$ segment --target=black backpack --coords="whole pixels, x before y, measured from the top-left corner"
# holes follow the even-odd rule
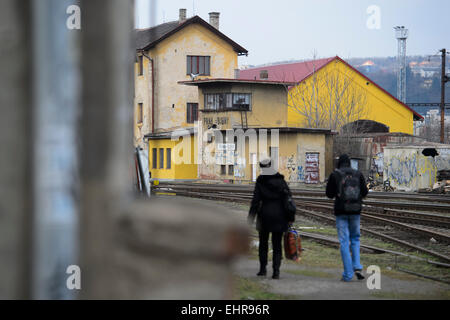
[[[336,169],[340,178],[338,181],[337,195],[343,204],[343,208],[346,213],[360,213],[362,207],[359,174],[357,171],[350,168],[346,168],[344,169]]]

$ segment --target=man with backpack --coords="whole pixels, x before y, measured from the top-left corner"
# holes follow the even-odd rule
[[[293,209],[294,213],[290,213],[289,205],[285,202],[290,199],[291,193],[283,175],[279,174],[273,167],[270,159],[265,159],[260,162],[261,174],[257,179],[251,204],[248,217],[248,222],[251,226],[256,218],[256,227],[259,233],[259,253],[260,269],[257,276],[266,276],[266,268],[268,260],[268,248],[269,234],[272,233],[273,259],[273,279],[279,279],[282,256],[282,241],[283,233],[288,230],[288,225],[295,220],[295,204]]]
[[[334,207],[334,212],[336,216],[336,224],[340,247],[341,257],[343,262],[344,270],[341,280],[346,282],[351,281],[355,273],[359,281],[364,279],[362,272],[363,267],[360,262],[360,214],[362,207],[362,199],[367,196],[368,192],[364,177],[360,172],[351,168],[349,156],[345,154],[340,156],[337,168],[329,177],[326,189],[326,195],[330,198],[335,198]]]

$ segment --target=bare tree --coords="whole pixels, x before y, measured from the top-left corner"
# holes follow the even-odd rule
[[[288,106],[304,117],[301,125],[310,128],[324,128],[339,131],[346,125],[361,119],[366,119],[368,114],[367,99],[365,90],[356,83],[353,71],[349,68],[330,68],[318,70],[313,62],[311,73],[309,78],[292,87],[286,87],[288,94]]]

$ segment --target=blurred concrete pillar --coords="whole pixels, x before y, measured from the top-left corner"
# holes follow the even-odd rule
[[[1,148],[0,155],[0,299],[25,299],[30,298],[30,255],[29,246],[30,242],[31,172],[30,168],[31,144],[31,66],[29,57],[31,53],[30,22],[31,18],[30,1],[2,0],[0,6],[0,144]]]
[[[78,265],[78,184],[79,180],[78,159],[79,81],[79,45],[78,40],[79,30],[70,30],[66,23],[69,16],[66,12],[70,5],[74,4],[74,0],[33,0],[32,15],[33,26],[32,31],[33,48],[29,55],[33,65],[33,129],[32,133],[33,151],[32,163],[33,179],[33,267],[32,278],[34,299],[75,299],[77,291],[68,289],[66,282],[69,276],[66,272],[69,266]]]
[[[82,12],[82,79],[83,83],[82,106],[82,148],[81,152],[82,180],[81,246],[82,298],[110,298],[115,276],[112,272],[113,262],[112,258],[114,247],[112,241],[115,218],[129,205],[132,190],[131,171],[133,152],[132,126],[134,83],[133,72],[134,50],[133,43],[133,0],[82,0],[81,4]]]

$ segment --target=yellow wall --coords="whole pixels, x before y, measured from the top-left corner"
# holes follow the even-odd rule
[[[381,90],[372,83],[363,77],[343,63],[338,60],[334,60],[315,74],[318,81],[319,95],[326,95],[328,91],[321,80],[328,73],[339,72],[341,75],[348,76],[357,90],[363,90],[366,92],[367,112],[365,119],[358,120],[370,120],[382,123],[389,127],[390,132],[401,132],[409,134],[413,134],[413,113],[387,94]],[[294,108],[289,107],[288,116],[288,121],[290,126],[305,127],[306,123],[304,116],[299,114]],[[290,90],[302,90],[302,88],[310,88],[313,78],[311,77],[304,81],[307,84],[301,83],[296,87]],[[289,105],[301,105],[301,100],[289,97]]]
[[[198,103],[198,88],[181,85],[177,82],[191,80],[190,76],[186,74],[187,55],[210,56],[210,76],[202,76],[198,78],[234,78],[234,70],[238,68],[237,59],[237,54],[233,49],[231,45],[220,38],[209,30],[198,24],[191,24],[164,40],[146,53],[154,60],[155,86],[155,132],[167,132],[178,128],[189,127],[194,125],[186,123],[186,113],[187,103]],[[149,60],[144,57],[144,76],[138,76],[138,63],[135,67],[135,111],[139,102],[144,103],[144,122],[142,126],[138,126],[135,120],[135,145],[143,146],[143,136],[151,132],[151,70]]]
[[[281,86],[268,85],[234,84],[228,86],[221,84],[216,88],[212,87],[199,89],[199,109],[204,111],[205,94],[212,93],[252,93],[251,111],[247,112],[247,126],[251,128],[283,127],[287,127],[287,108],[286,106],[287,100],[285,87]],[[217,118],[226,119],[226,124],[219,125],[222,130],[242,127],[241,112],[235,111],[227,111],[225,112],[201,112],[200,117],[205,128],[207,126],[205,119],[216,122]]]
[[[326,177],[326,167],[327,157],[332,157],[332,153],[326,153],[326,134],[308,133],[299,133],[295,134],[280,134],[280,155],[279,172],[285,176],[285,180],[292,183],[297,182],[305,182],[306,153],[319,153],[319,166],[320,182],[323,182]]]
[[[149,168],[153,179],[169,180],[180,179],[184,180],[197,179],[198,176],[197,171],[197,165],[195,164],[196,146],[193,135],[186,138],[188,142],[187,146],[190,150],[190,157],[183,164],[181,160],[185,155],[180,147],[183,142],[182,138],[178,141],[172,141],[171,138],[149,140]],[[164,168],[160,170],[160,159],[159,153],[161,148],[164,149]],[[167,170],[167,149],[171,148],[171,168]],[[153,149],[157,148],[157,158],[156,169],[153,168]]]
[[[305,177],[306,157],[307,153],[319,153],[319,179],[322,183],[327,176],[327,163],[332,163],[332,152],[326,152],[326,142],[327,136],[323,133],[279,133],[279,146],[278,171],[285,176],[285,180],[290,183],[305,183]],[[269,149],[272,145],[269,130],[267,142],[267,150],[260,150],[259,142],[250,153],[249,140],[246,140],[245,154],[243,155],[236,151],[232,163],[227,163],[227,174],[221,175],[221,166],[225,163],[215,163],[203,164],[200,168],[200,178],[211,180],[232,180],[238,182],[250,182],[253,178],[253,165],[257,166],[256,175],[257,177],[260,173],[258,164],[261,159],[259,153],[265,153],[269,156]],[[213,159],[218,159],[215,157],[217,150],[213,144],[210,148]],[[257,154],[256,164],[252,164],[250,154],[254,152]],[[228,167],[230,164],[234,166],[234,174],[228,175]],[[240,168],[238,163],[244,159],[244,166]]]
[[[148,144],[144,142],[144,135],[151,132],[151,105],[151,70],[150,63],[148,59],[144,57],[143,60],[143,75],[141,76],[138,75],[138,63],[135,64],[135,86],[134,109],[134,146],[144,148],[142,149],[147,149]],[[143,103],[143,120],[142,124],[137,124],[137,117],[138,103]]]

